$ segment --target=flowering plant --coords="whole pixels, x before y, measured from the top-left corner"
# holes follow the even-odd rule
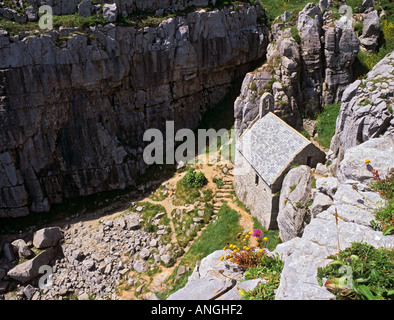
[[[228,260],[237,264],[244,269],[248,269],[255,266],[259,265],[262,257],[268,252],[265,248],[268,238],[264,237],[263,240],[263,246],[261,246],[261,242],[258,246],[254,247],[249,246],[250,236],[255,237],[259,239],[264,235],[260,229],[256,229],[254,232],[244,233],[239,233],[238,238],[243,237],[243,241],[247,243],[241,248],[233,244],[228,243],[223,249],[225,251],[225,255],[220,258],[221,261]]]

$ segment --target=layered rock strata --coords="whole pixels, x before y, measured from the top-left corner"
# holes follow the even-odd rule
[[[228,92],[234,79],[244,75],[254,62],[264,57],[267,40],[267,29],[258,22],[263,14],[260,7],[246,5],[233,12],[230,8],[208,12],[202,10],[180,17],[166,19],[156,28],[148,27],[138,30],[132,27],[118,27],[112,24],[94,27],[87,30],[62,28],[44,33],[28,32],[15,37],[0,29],[0,217],[16,217],[49,210],[52,204],[59,203],[68,198],[84,196],[107,190],[120,189],[134,184],[135,180],[147,167],[142,156],[144,146],[143,133],[150,128],[164,130],[166,121],[175,121],[175,129],[196,127],[205,111],[216,105]]]

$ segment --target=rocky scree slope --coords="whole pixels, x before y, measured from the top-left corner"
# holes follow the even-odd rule
[[[165,121],[175,121],[175,129],[196,127],[205,111],[214,106],[228,93],[233,80],[249,71],[252,64],[264,57],[268,40],[266,27],[258,22],[264,14],[260,6],[243,5],[235,12],[230,7],[208,12],[204,10],[165,20],[157,27],[148,27],[138,30],[132,27],[121,27],[109,24],[83,30],[76,28],[63,28],[46,32],[28,32],[15,36],[9,36],[5,30],[0,31],[0,217],[16,217],[49,210],[52,204],[59,203],[68,198],[84,196],[107,190],[121,189],[134,184],[147,167],[142,157],[144,132],[151,127],[165,131]]]

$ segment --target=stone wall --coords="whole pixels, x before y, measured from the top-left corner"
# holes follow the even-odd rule
[[[264,228],[269,229],[273,229],[277,228],[277,224],[276,219],[278,211],[279,195],[275,195],[272,193],[270,188],[261,177],[258,177],[258,184],[256,184],[256,172],[253,167],[251,167],[244,157],[236,149],[235,154],[234,185],[234,189],[238,197],[246,206],[251,212],[251,214],[261,222]]]
[[[254,62],[264,57],[267,40],[265,27],[259,24],[258,20],[262,13],[259,7],[244,6],[235,12],[228,8],[213,12],[198,11],[185,16],[167,19],[156,28],[135,29],[131,27],[117,27],[111,24],[86,30],[62,29],[39,34],[27,33],[12,37],[0,29],[0,217],[14,217],[27,215],[31,211],[35,212],[48,211],[53,203],[61,203],[64,199],[90,195],[101,191],[118,189],[133,185],[146,168],[142,156],[144,131],[150,128],[165,129],[165,121],[175,120],[175,128],[195,128],[205,112],[216,105],[229,91],[232,81],[246,73]]]

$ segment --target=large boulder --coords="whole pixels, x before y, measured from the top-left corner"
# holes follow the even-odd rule
[[[47,227],[49,228],[44,228],[37,231],[34,235],[33,240],[33,244],[36,248],[41,249],[51,247],[57,245],[59,241],[63,238],[63,234],[60,229],[59,227]]]
[[[235,286],[235,280],[229,279],[222,279],[211,276],[202,278],[201,278],[192,282],[188,282],[186,286],[169,296],[166,300],[212,300],[218,297],[227,291]]]
[[[30,281],[37,277],[39,274],[39,270],[41,266],[48,265],[54,257],[56,252],[55,248],[52,247],[47,249],[32,259],[19,264],[10,270],[8,271],[7,275],[11,278],[15,280],[19,281],[23,283]]]
[[[288,241],[295,237],[301,236],[304,230],[304,227],[310,222],[310,215],[307,206],[308,203],[311,199],[311,189],[313,177],[310,167],[303,165],[289,171],[283,181],[279,202],[279,211],[277,220],[279,229],[279,235],[282,241]]]
[[[372,139],[352,148],[348,149],[344,156],[344,158],[339,165],[337,175],[339,182],[345,182],[348,180],[358,181],[367,185],[373,180],[373,176],[372,169],[377,170],[381,178],[394,173],[394,164],[393,160],[394,150],[394,136],[389,135],[381,138]],[[367,158],[371,162],[367,163],[364,162]]]
[[[238,291],[240,290],[251,291],[266,280],[258,278],[246,281],[243,281],[244,275],[244,270],[241,270],[236,263],[225,260],[221,261],[220,257],[226,254],[230,254],[230,250],[217,250],[205,257],[201,262],[197,264],[185,287],[170,295],[167,300],[241,300],[242,298]]]
[[[364,15],[363,30],[362,36],[360,38],[361,44],[367,51],[371,52],[375,51],[378,45],[378,41],[380,33],[380,22],[378,14],[376,10],[374,10]]]
[[[27,246],[26,242],[22,239],[16,239],[18,240],[14,240],[11,244],[14,250],[18,255],[20,259],[28,259],[34,256],[34,252]]]
[[[78,6],[78,11],[79,15],[83,16],[84,17],[90,17],[92,14],[94,10],[94,7],[91,0],[83,0]]]
[[[110,23],[116,22],[118,14],[117,10],[117,6],[114,2],[114,4],[105,4],[103,7],[103,17],[109,21]]]
[[[331,160],[337,158],[341,161],[346,150],[356,146],[370,139],[379,137],[385,134],[394,134],[394,123],[392,111],[394,92],[394,51],[380,61],[367,75],[365,79],[354,81],[345,91],[342,96],[340,112],[336,124],[336,132],[331,142],[330,148],[332,151]]]

